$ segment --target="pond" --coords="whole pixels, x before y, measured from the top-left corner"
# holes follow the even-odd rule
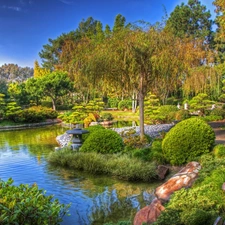
[[[70,212],[70,216],[64,217],[63,225],[70,225],[74,224],[85,225],[101,225],[107,222],[116,222],[120,220],[132,220],[135,214],[138,210],[151,202],[153,198],[153,194],[155,187],[159,185],[158,183],[149,184],[125,182],[104,176],[95,176],[86,174],[82,172],[53,167],[48,164],[47,159],[48,154],[53,151],[57,147],[56,136],[64,133],[67,129],[57,125],[40,128],[0,132],[0,179],[5,180],[11,177],[14,181],[15,186],[21,183],[31,184],[36,183],[39,188],[47,190],[46,195],[53,194],[62,203],[66,204],[71,203]]]

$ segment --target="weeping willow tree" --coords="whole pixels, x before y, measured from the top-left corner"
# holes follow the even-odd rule
[[[183,87],[183,93],[186,98],[190,96],[194,96],[200,93],[204,93],[210,96],[211,96],[212,99],[217,100],[221,92],[221,81],[223,73],[221,73],[220,69],[216,67],[206,66],[200,66],[198,67],[192,68],[189,72],[189,76],[187,76],[184,82]]]

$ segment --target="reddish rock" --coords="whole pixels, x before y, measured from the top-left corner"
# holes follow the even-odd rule
[[[170,197],[170,196],[173,192],[185,187],[186,188],[191,186],[196,179],[198,175],[198,173],[201,168],[200,164],[197,162],[190,162],[182,169],[176,174],[166,182],[160,186],[156,188],[155,194],[157,198],[163,201],[168,201]]]
[[[165,208],[164,207],[159,199],[155,198],[150,205],[143,208],[139,211],[137,213],[135,216],[133,225],[142,225],[142,223],[146,223],[150,224],[156,221],[156,220],[160,214]]]
[[[160,180],[166,179],[165,178],[169,171],[169,168],[163,165],[159,165],[157,169],[157,173]]]

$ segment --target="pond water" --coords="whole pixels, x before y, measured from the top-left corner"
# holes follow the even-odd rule
[[[150,203],[153,198],[154,188],[160,184],[133,183],[120,181],[116,179],[104,176],[96,176],[90,175],[77,171],[71,171],[66,169],[58,168],[49,165],[47,161],[47,157],[50,152],[54,151],[54,148],[58,146],[55,137],[62,134],[67,130],[59,125],[54,125],[43,128],[9,131],[0,131],[0,179],[5,180],[11,177],[14,181],[15,186],[21,183],[31,184],[36,183],[38,187],[46,190],[47,195],[53,194],[62,203],[66,204],[71,203],[70,212],[70,216],[64,216],[63,225],[101,225],[107,222],[116,222],[120,220],[132,220],[136,212],[141,208]]]

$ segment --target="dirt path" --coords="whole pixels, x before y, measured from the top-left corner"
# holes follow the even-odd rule
[[[225,120],[221,121],[210,122],[208,123],[213,129],[215,133],[216,137],[216,144],[225,144]]]

